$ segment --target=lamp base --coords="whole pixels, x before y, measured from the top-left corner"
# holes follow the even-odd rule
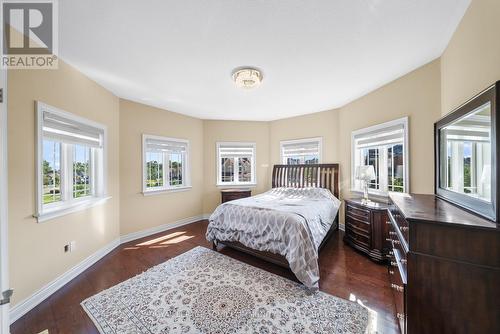
[[[370,199],[366,198],[362,198],[361,203],[364,205],[368,205],[372,203],[373,203]]]

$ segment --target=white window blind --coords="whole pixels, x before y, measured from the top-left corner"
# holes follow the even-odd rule
[[[102,128],[95,127],[78,121],[74,119],[56,114],[50,111],[43,111],[43,137],[47,139],[52,139],[52,140],[69,144],[77,144],[97,148],[102,148],[103,144],[103,138],[104,132]]]
[[[386,128],[382,128],[355,135],[354,136],[355,143],[357,148],[364,148],[375,147],[379,146],[399,143],[403,143],[404,139],[404,124],[395,124],[397,125],[390,126]]]
[[[187,142],[176,141],[172,140],[165,140],[150,138],[146,138],[146,148],[148,152],[169,152],[182,153],[187,151],[187,146],[188,146]]]
[[[284,144],[283,147],[283,156],[285,157],[296,156],[300,156],[319,155],[320,148],[317,140],[312,141],[296,143]]]
[[[253,145],[249,145],[245,146],[245,145],[240,146],[232,144],[221,144],[219,147],[219,154],[221,158],[228,157],[252,157],[254,153],[254,147]]]

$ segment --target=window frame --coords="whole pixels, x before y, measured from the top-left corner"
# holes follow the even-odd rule
[[[175,138],[146,134],[142,134],[142,194],[145,196],[187,190],[192,189],[190,173],[190,144],[188,139]],[[186,152],[183,161],[182,175],[183,175],[185,181],[182,185],[170,186],[170,171],[168,154],[163,153],[163,186],[160,186],[148,188],[146,185],[147,177],[146,157],[147,157],[147,139],[151,139],[168,142],[174,142],[181,143],[186,145]]]
[[[107,135],[107,126],[73,114],[49,105],[39,101],[35,101],[36,122],[35,141],[36,157],[35,161],[36,181],[36,213],[33,215],[39,223],[61,216],[71,213],[83,210],[102,203],[111,198],[107,193],[107,179],[108,175],[107,164],[107,150],[108,144]],[[46,112],[101,130],[103,134],[102,139],[102,148],[90,148],[91,179],[92,195],[75,198],[73,196],[73,150],[74,144],[60,142],[61,197],[61,201],[45,204],[43,202],[43,144],[44,140],[43,131],[43,113]]]
[[[256,167],[257,161],[256,142],[224,142],[216,142],[216,187],[251,187],[256,186],[257,182]],[[238,178],[239,164],[235,162],[234,169],[233,167],[235,181],[227,182],[222,182],[221,175],[222,168],[221,161],[220,146],[251,147],[254,149],[251,158],[251,180],[247,182],[240,182],[235,180]]]
[[[355,161],[356,147],[355,138],[360,135],[371,132],[378,131],[382,131],[385,129],[399,125],[403,125],[403,156],[404,166],[403,171],[404,173],[403,178],[404,182],[403,193],[407,194],[410,193],[409,154],[410,154],[409,143],[409,120],[408,116],[400,118],[368,127],[352,131],[351,136],[351,181],[350,192],[363,193],[363,189],[356,188],[355,183]],[[368,188],[368,193],[372,195],[383,197],[387,197],[393,191],[384,191]],[[386,166],[382,165],[378,168],[383,171]],[[387,183],[387,177],[383,178],[379,174],[379,179],[384,179]],[[385,149],[383,153],[387,153],[387,149]],[[388,183],[386,187],[390,187]]]
[[[299,139],[287,140],[280,141],[280,160],[282,164],[287,164],[285,160],[284,159],[283,150],[284,152],[284,147],[285,145],[302,143],[312,142],[314,141],[318,142],[319,157],[318,158],[318,164],[322,163],[323,149],[323,137],[312,137],[308,138],[303,138]]]

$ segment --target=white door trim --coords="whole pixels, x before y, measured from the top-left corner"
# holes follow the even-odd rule
[[[10,288],[9,282],[8,244],[8,166],[7,143],[7,132],[8,128],[7,119],[7,70],[3,69],[0,72],[0,88],[3,88],[3,103],[0,103],[0,293]],[[8,334],[10,325],[9,314],[10,304],[0,305],[0,334]]]

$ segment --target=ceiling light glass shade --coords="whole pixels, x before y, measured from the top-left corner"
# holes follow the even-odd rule
[[[262,80],[262,75],[260,71],[256,69],[250,68],[240,69],[235,71],[232,76],[233,80],[238,88],[242,88],[249,89],[259,86]]]

